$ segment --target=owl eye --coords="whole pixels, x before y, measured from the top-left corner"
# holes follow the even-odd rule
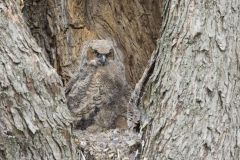
[[[98,53],[95,49],[94,52],[97,57],[100,57],[100,53]]]
[[[114,50],[112,49],[110,49],[109,53],[107,55],[108,58],[113,59],[114,59]]]
[[[101,57],[100,53],[97,53],[96,55],[98,58]]]

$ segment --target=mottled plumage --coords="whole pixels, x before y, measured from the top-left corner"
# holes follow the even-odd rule
[[[82,55],[81,60],[80,69],[74,78],[72,78],[66,87],[66,95],[68,102],[68,106],[73,115],[76,117],[75,127],[84,130],[84,129],[95,130],[102,130],[114,128],[118,127],[123,128],[127,128],[127,107],[128,101],[130,97],[130,89],[126,81],[125,77],[125,73],[124,66],[122,62],[121,52],[113,45],[112,41],[106,40],[95,40],[85,43],[82,49]]]

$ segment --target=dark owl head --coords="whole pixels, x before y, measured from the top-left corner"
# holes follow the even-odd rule
[[[92,40],[84,43],[81,49],[81,53],[80,66],[78,66],[82,69],[90,67],[92,69],[97,69],[97,72],[100,72],[100,70],[111,73],[115,75],[124,75],[125,73],[125,69],[123,61],[123,55],[121,51],[113,41],[109,40]],[[125,76],[121,76],[122,79],[125,79]]]
[[[101,66],[103,66],[107,64],[111,61],[114,61],[114,51],[111,47],[110,49],[108,48],[97,48],[89,47],[87,51],[87,59],[89,63],[96,66],[96,65]]]

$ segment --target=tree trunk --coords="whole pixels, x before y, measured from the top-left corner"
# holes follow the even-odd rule
[[[176,1],[166,0],[164,6],[164,19],[162,29],[162,35],[159,40],[157,49],[147,70],[135,91],[139,96],[135,103],[143,110],[142,121],[143,144],[142,159],[180,159],[184,160],[189,159],[240,159],[240,111],[239,107],[240,103],[240,85],[239,58],[240,30],[239,26],[240,18],[240,2],[232,0],[205,1],[189,0]],[[142,85],[144,88],[137,88]]]
[[[39,48],[23,20],[19,8],[13,0],[0,1],[0,160],[15,160],[26,159],[30,160],[49,159],[55,160],[70,159],[77,159],[78,153],[71,136],[71,116],[66,104],[65,96],[62,87],[62,83],[56,72],[43,57],[41,49]]]
[[[163,6],[161,0],[145,2],[141,0],[129,1],[104,1],[98,2],[94,0],[89,1],[83,0],[56,1],[50,0],[45,1],[29,0],[22,1],[0,0],[0,141],[0,160],[39,159],[84,159],[81,152],[75,144],[71,128],[72,118],[67,107],[62,82],[57,73],[50,65],[54,66],[65,83],[70,78],[79,61],[79,49],[83,41],[98,38],[112,38],[122,48],[126,59],[125,64],[127,69],[129,82],[135,83],[139,78],[151,52],[155,46],[154,41],[160,27],[162,27],[159,41],[148,66],[139,82],[136,86],[131,103],[140,109],[141,115],[142,152],[140,158],[145,160],[172,159],[240,159],[239,107],[240,103],[239,48],[240,31],[239,24],[240,2],[232,0],[204,1],[183,0],[181,1],[165,0]],[[23,7],[27,26],[22,18],[19,5]],[[161,25],[161,15],[164,19]],[[42,51],[38,46],[43,47]]]

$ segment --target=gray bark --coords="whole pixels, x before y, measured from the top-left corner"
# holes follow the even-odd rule
[[[164,19],[162,29],[162,35],[158,42],[158,46],[150,64],[138,86],[135,92],[138,97],[134,102],[143,112],[141,124],[142,124],[143,144],[142,159],[180,159],[184,160],[189,159],[240,159],[240,112],[239,108],[240,102],[240,85],[239,58],[240,30],[239,26],[240,18],[240,2],[232,0],[227,1],[223,0],[211,1],[184,0],[180,1],[166,0],[164,7]]]
[[[66,0],[23,0],[22,5],[22,11],[25,21],[37,43],[43,50],[42,51],[45,57],[49,62],[57,71],[62,78],[65,77],[63,72],[63,68],[67,65],[65,62],[70,60],[64,56],[72,57],[72,54],[69,49],[71,45],[68,39],[71,39],[71,35],[68,31],[68,24],[66,6]]]
[[[164,20],[162,25],[161,36],[149,64],[135,90],[131,103],[142,111],[141,119],[142,151],[140,159],[240,159],[239,106],[240,102],[239,44],[240,34],[239,22],[240,2],[233,0],[202,1],[184,0],[180,1],[166,0],[164,4],[163,16]],[[60,78],[42,54],[47,53],[40,49],[31,34],[20,13],[20,9],[13,0],[0,1],[0,128],[0,159],[74,159],[81,158],[82,153],[78,150],[72,137],[71,122],[71,116],[67,108]],[[74,57],[78,47],[73,46],[79,43],[66,42],[65,35],[69,38],[70,32],[65,32],[63,21],[55,39],[47,36],[46,41],[39,40],[38,44],[55,41],[58,48],[58,53],[52,50],[50,46],[51,53],[63,54],[58,64],[52,63],[61,74],[63,68],[68,66],[72,61],[63,57]],[[81,26],[76,26],[75,20],[69,26],[72,33],[88,33]],[[99,24],[106,21],[97,19],[95,14],[94,24]],[[93,34],[105,36],[104,34],[113,35],[108,31]],[[60,1],[59,6],[61,14],[66,14],[61,9],[64,1]],[[120,39],[126,43],[130,42],[123,40],[129,34],[125,33]],[[130,18],[126,18],[121,24],[129,23]],[[130,36],[134,33],[135,29],[129,29]],[[137,47],[128,54],[134,54]],[[141,73],[136,70],[130,71],[137,74]],[[136,80],[139,75],[131,76]],[[127,11],[126,16],[132,16]],[[145,50],[152,39],[145,46]],[[117,33],[123,32],[120,28]],[[49,34],[44,32],[43,37]],[[94,27],[87,23],[88,27]],[[105,25],[99,25],[98,29]],[[87,7],[91,8],[90,2]],[[58,22],[64,20],[59,18]],[[136,45],[141,46],[142,42]],[[114,4],[110,4],[113,9]],[[47,48],[44,43],[43,48]],[[130,55],[128,60],[132,60]],[[142,54],[138,53],[143,58]]]
[[[77,159],[78,152],[71,136],[71,116],[66,104],[64,93],[62,87],[62,83],[56,71],[49,64],[44,57],[41,49],[39,48],[27,27],[21,15],[20,9],[13,0],[0,1],[0,160],[17,160],[26,159],[30,160],[49,159],[57,160],[66,159]]]

